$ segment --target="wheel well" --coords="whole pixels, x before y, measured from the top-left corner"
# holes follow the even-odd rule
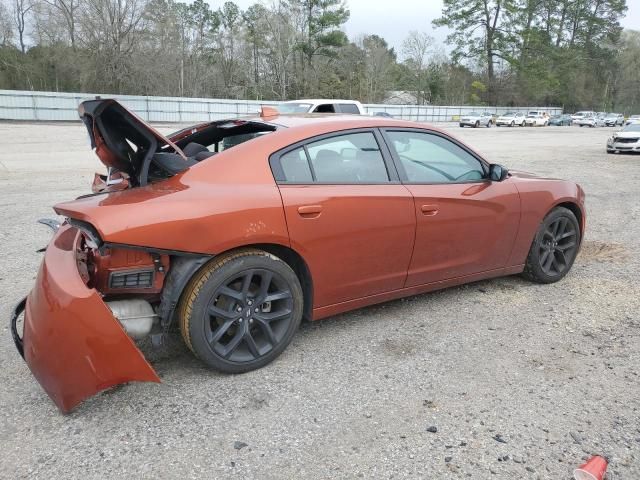
[[[290,266],[295,273],[299,280],[303,291],[304,300],[303,309],[303,319],[310,321],[312,317],[313,301],[313,283],[310,271],[304,259],[294,250],[285,246],[274,244],[255,244],[245,246],[255,248],[265,251],[278,257]]]
[[[581,239],[584,233],[582,230],[583,228],[583,214],[580,208],[577,204],[570,202],[566,202],[564,203],[560,203],[553,208],[562,207],[567,208],[575,215],[579,225],[581,237]]]

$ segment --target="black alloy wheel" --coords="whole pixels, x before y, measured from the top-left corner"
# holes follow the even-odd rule
[[[563,278],[570,270],[578,253],[581,242],[581,234],[579,224],[573,212],[563,207],[558,207],[548,214],[540,226],[530,249],[523,274],[528,279],[541,283],[553,283]]]
[[[291,290],[282,276],[270,270],[258,269],[250,269],[232,277],[219,286],[212,296],[204,315],[205,336],[212,349],[221,357],[232,362],[249,362],[266,355],[281,342],[293,320],[292,299]]]
[[[215,369],[229,373],[239,373],[260,368],[275,359],[289,344],[301,321],[303,305],[303,294],[298,278],[289,265],[278,258],[263,251],[250,249],[225,255],[204,267],[188,285],[181,301],[180,316],[182,334],[186,344],[200,359]]]
[[[576,240],[578,236],[577,229],[567,217],[559,217],[548,226],[543,233],[543,238],[539,248],[539,263],[544,273],[550,276],[555,276],[560,275],[570,266],[571,262],[575,256],[578,246]]]

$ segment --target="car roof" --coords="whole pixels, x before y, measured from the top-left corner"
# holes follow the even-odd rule
[[[255,117],[247,120],[268,123],[272,125],[286,128],[307,127],[314,127],[320,130],[332,131],[337,130],[361,128],[396,127],[427,128],[433,130],[440,130],[430,125],[386,117],[376,116],[343,114],[319,113],[310,113],[308,114],[282,114],[275,116],[263,118],[259,117]]]

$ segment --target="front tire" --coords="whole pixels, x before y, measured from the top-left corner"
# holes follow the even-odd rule
[[[474,128],[478,128],[480,126],[480,122],[478,121],[476,121],[474,125]]]
[[[579,224],[573,212],[563,207],[557,207],[548,214],[541,224],[532,243],[526,262],[523,276],[532,281],[545,284],[557,282],[566,276],[573,264],[577,255],[581,241],[581,236]]]
[[[299,326],[303,311],[303,293],[297,276],[287,264],[278,258],[263,251],[254,249],[245,249],[220,256],[205,266],[188,284],[183,294],[179,308],[180,327],[185,343],[194,354],[211,368],[227,373],[242,373],[263,367],[280,355],[290,342]]]

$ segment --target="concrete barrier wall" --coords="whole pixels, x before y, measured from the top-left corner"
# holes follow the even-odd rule
[[[98,96],[117,99],[144,119],[151,122],[162,122],[189,123],[230,118],[259,112],[261,106],[276,106],[282,102],[268,101],[234,100],[201,98],[141,96],[77,93],[39,92],[29,91],[0,90],[0,120],[47,121],[78,121],[77,108],[80,102]],[[364,105],[368,113],[385,112],[402,119],[427,122],[446,122],[457,121],[460,116],[475,110],[488,111],[498,114],[513,111],[545,110],[551,115],[562,113],[562,109],[558,107],[494,107],[448,106],[382,105]]]

